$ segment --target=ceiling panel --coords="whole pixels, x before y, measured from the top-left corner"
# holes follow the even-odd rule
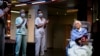
[[[77,10],[75,7],[69,8],[68,5],[68,0],[64,1],[55,3],[48,4],[48,11],[49,15],[62,15],[60,16],[65,15],[72,15],[77,13],[76,9]],[[70,0],[73,1],[74,4],[77,4],[74,2],[76,1]],[[71,12],[71,10],[72,10],[72,11]]]
[[[46,5],[48,6],[47,11],[48,9],[48,14],[51,15],[68,15],[75,14],[77,12],[67,13],[68,6],[67,8],[67,1],[61,1],[59,2],[47,3]],[[30,6],[22,6],[20,7],[12,7],[12,10],[19,11],[21,9],[25,9],[27,12]]]
[[[11,10],[18,11],[21,9],[25,9],[27,12],[29,10],[29,6],[22,6],[20,7],[12,7]]]

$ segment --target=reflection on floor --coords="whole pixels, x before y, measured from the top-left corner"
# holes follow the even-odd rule
[[[65,50],[59,49],[48,49],[46,53],[45,51],[45,56],[65,56]]]
[[[5,41],[5,56],[16,56],[14,54],[15,53],[15,40],[9,40],[9,39]],[[34,43],[29,43],[29,42],[27,43],[27,56],[35,56],[35,51],[34,51],[35,50],[35,44]],[[20,56],[22,56],[20,55]],[[21,53],[20,53],[21,54]]]
[[[16,56],[14,55],[15,45],[15,40],[6,40],[5,45],[5,56]],[[65,56],[65,50],[59,49],[49,49],[45,52],[45,56]],[[28,43],[27,46],[27,56],[35,56],[35,44],[33,43]],[[21,55],[20,54],[20,56],[21,56]]]

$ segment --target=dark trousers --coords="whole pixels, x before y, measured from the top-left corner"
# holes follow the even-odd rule
[[[4,29],[3,24],[0,23],[0,56],[4,56],[4,44],[5,46],[4,39],[5,41],[4,34]]]
[[[100,32],[97,32],[92,34],[94,35],[92,36],[94,40],[93,43],[93,55],[91,56],[100,56],[100,52],[97,51],[100,51],[100,43],[99,45],[100,41]]]

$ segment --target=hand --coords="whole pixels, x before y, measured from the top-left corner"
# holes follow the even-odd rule
[[[83,41],[86,41],[86,38],[84,37],[83,36],[81,40]]]
[[[47,24],[49,21],[50,20],[46,20],[44,24]]]
[[[39,24],[38,26],[39,28],[44,26],[44,24]]]
[[[5,14],[6,13],[10,10],[9,9],[8,7],[4,9]]]
[[[85,41],[81,43],[85,44],[83,45],[88,45],[88,41]]]
[[[88,38],[87,40],[84,36],[81,40],[84,45],[88,45]]]
[[[49,20],[46,20],[46,23],[49,23]]]

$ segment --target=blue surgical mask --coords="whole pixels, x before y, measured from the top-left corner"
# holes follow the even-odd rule
[[[22,13],[21,16],[24,17],[25,17],[25,13]]]
[[[43,14],[41,13],[37,15],[40,17],[43,17]]]

